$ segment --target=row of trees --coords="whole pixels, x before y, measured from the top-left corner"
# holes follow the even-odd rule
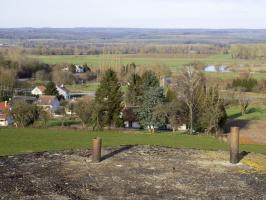
[[[265,59],[266,57],[266,44],[235,44],[237,45],[232,45],[230,49],[231,56],[234,58],[249,59]]]
[[[51,43],[47,42],[46,44],[24,45],[25,48],[24,51],[31,54],[40,55],[96,55],[105,53],[106,51],[111,52],[115,49],[123,54],[166,54],[170,55],[179,54],[212,54],[223,53],[227,52],[227,48],[223,46],[214,45],[210,44],[177,44],[173,45],[165,44],[138,44],[134,43],[104,45],[100,44],[84,44],[79,45],[73,44],[59,43],[55,43],[56,42]]]

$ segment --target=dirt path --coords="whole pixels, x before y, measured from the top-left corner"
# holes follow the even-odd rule
[[[231,120],[227,122],[226,127],[226,132],[229,132],[230,127],[235,126],[241,127],[240,128],[240,136],[250,139],[251,143],[264,144],[266,144],[266,123],[265,121],[251,120]]]
[[[105,160],[98,164],[92,164],[89,155],[89,151],[79,151],[49,152],[15,156],[13,157],[0,157],[0,199],[44,200],[48,199],[61,200],[73,199],[77,200],[86,199],[97,199],[101,200],[108,199],[134,200],[147,199],[217,199],[266,199],[266,155],[254,154],[250,154],[243,159],[241,164],[235,165],[228,164],[228,152],[215,152],[192,150],[165,148],[145,146],[135,146],[124,148],[115,155],[109,154],[118,149],[108,149],[103,152],[107,155]]]

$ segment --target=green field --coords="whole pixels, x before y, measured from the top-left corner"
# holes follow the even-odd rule
[[[266,120],[266,105],[252,105],[247,109],[247,113],[245,115],[241,115],[240,107],[238,106],[234,106],[227,109],[227,113],[229,118],[234,119],[252,120]]]
[[[121,64],[126,64],[134,62],[138,65],[159,64],[164,64],[170,67],[179,68],[183,66],[185,64],[192,62],[196,60],[201,61],[205,61],[209,59],[211,60],[209,61],[216,60],[221,60],[220,56],[199,58],[195,57],[176,57],[178,58],[172,57],[163,56],[157,55],[159,56],[153,55],[155,56],[135,55],[122,55],[121,58]],[[32,56],[32,57],[49,64],[71,63],[78,64],[82,64],[86,63],[95,67],[99,66],[101,56],[97,55],[57,55],[53,56]]]
[[[160,55],[155,54],[151,55],[138,55],[123,54],[121,57],[121,63],[126,64],[134,62],[138,65],[155,64],[164,64],[168,66],[177,68],[181,67],[185,64],[195,61],[199,61],[205,64],[222,65],[226,65],[243,64],[241,65],[250,64],[263,64],[266,62],[262,60],[252,60],[236,59],[232,59],[229,54],[207,55],[175,55]],[[82,64],[86,63],[95,66],[99,66],[100,61],[102,56],[98,55],[65,55],[33,56],[33,55],[29,57],[31,57],[39,60],[46,63],[51,64],[69,63],[76,64]]]
[[[221,142],[214,138],[206,136],[195,136],[179,134],[165,133],[150,134],[143,132],[115,132],[113,131],[109,132],[105,131],[101,132],[79,131],[75,131],[58,129],[20,129],[8,128],[6,129],[0,129],[0,155],[9,155],[34,152],[58,150],[71,149],[90,148],[92,138],[99,136],[103,139],[103,144],[105,147],[123,145],[134,145],[138,144],[145,145],[156,145],[169,147],[201,149],[206,150],[228,150],[228,144]],[[266,154],[266,145],[241,145],[241,150],[245,150],[245,151],[262,153]]]
[[[248,70],[255,71],[266,70],[266,64],[265,60],[252,60],[236,59],[232,59],[229,54],[207,55],[159,55],[133,55],[128,54],[126,55],[121,55],[121,64],[126,64],[134,62],[138,65],[148,65],[157,64],[169,66],[174,73],[178,72],[185,65],[195,61],[203,63],[207,65],[225,65],[232,66],[233,69],[235,69],[235,72],[225,73],[205,73],[209,76],[214,77],[218,77],[224,79],[230,79],[234,78],[238,76],[240,70]],[[29,56],[45,63],[52,64],[68,63],[75,64],[82,64],[86,63],[94,67],[99,67],[102,57],[99,55],[54,55],[50,56]],[[254,74],[253,77],[259,79],[266,78],[266,74]],[[246,65],[254,66],[252,67],[246,67]],[[256,66],[259,65],[259,67]]]
[[[227,80],[239,78],[239,73],[237,72],[228,72],[224,73],[210,72],[205,72],[205,74],[207,77],[218,78],[223,80]],[[251,77],[257,79],[257,80],[266,79],[266,74],[260,73],[254,73],[256,74],[251,74]]]

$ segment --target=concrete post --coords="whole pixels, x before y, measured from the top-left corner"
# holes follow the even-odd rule
[[[95,162],[100,162],[101,160],[101,151],[102,139],[99,137],[92,139],[92,161]]]
[[[235,164],[237,164],[239,161],[239,134],[240,128],[238,127],[231,127],[229,139],[230,149],[230,163]]]

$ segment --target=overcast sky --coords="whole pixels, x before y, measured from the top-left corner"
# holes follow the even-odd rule
[[[266,28],[266,0],[0,0],[0,27],[119,27],[152,28]]]

